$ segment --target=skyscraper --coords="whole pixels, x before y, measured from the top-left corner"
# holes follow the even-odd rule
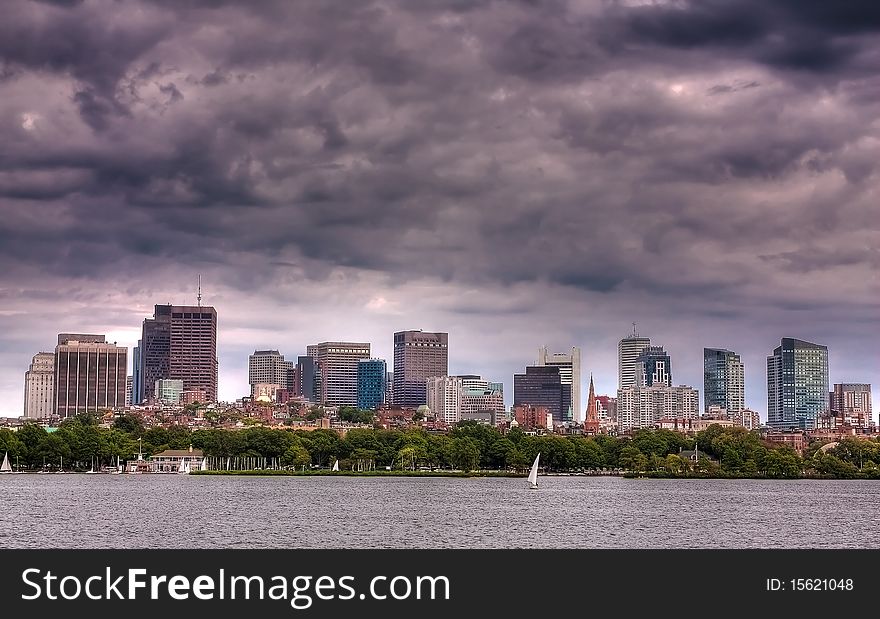
[[[824,346],[792,338],[782,338],[781,344],[767,359],[768,403],[768,426],[777,429],[815,429],[819,415],[829,409],[829,384],[828,349]]]
[[[294,394],[303,398],[310,402],[317,402],[317,398],[320,394],[320,384],[319,379],[320,375],[316,367],[316,361],[312,356],[298,356],[295,368],[295,375]]]
[[[559,366],[526,366],[524,374],[514,374],[514,405],[531,405],[535,407],[544,406],[551,412],[555,423],[561,423],[563,419],[563,406],[569,392],[561,382],[560,370]]]
[[[387,365],[384,359],[362,359],[358,362],[357,375],[357,408],[367,410],[372,410],[385,403],[387,372]]]
[[[409,330],[394,333],[394,339],[393,398],[395,406],[414,408],[427,403],[426,388],[428,378],[448,375],[448,334],[441,332],[424,332],[420,330]]]
[[[744,399],[744,367],[740,357],[737,353],[724,349],[704,348],[704,412],[708,411],[710,406],[718,406],[727,410],[728,419],[732,419],[745,408]]]
[[[646,337],[640,337],[636,331],[634,323],[632,334],[620,340],[618,346],[619,372],[619,389],[636,386],[636,363],[639,356],[645,348],[650,347],[650,339]]]
[[[660,346],[646,346],[636,358],[635,365],[635,385],[641,387],[647,387],[658,383],[667,386],[672,386],[671,359],[667,352]]]
[[[428,407],[437,420],[450,424],[458,423],[461,419],[461,406],[462,378],[453,376],[439,376],[426,379],[426,398]]]
[[[342,342],[325,342],[314,345],[308,345],[306,354],[314,359],[320,376],[320,394],[318,398],[321,404],[332,406],[357,406],[358,388],[358,364],[361,359],[367,359],[371,357],[369,343]]]
[[[277,350],[256,350],[253,354],[249,356],[249,383],[251,387],[251,397],[255,397],[254,386],[258,384],[275,384],[286,390],[293,392],[294,390],[296,364],[291,361],[285,361],[284,356]]]
[[[25,374],[24,409],[24,417],[31,419],[37,419],[51,416],[54,412],[54,376],[55,354],[50,352],[41,352],[33,357],[32,362]]]
[[[581,356],[580,348],[572,347],[569,353],[549,353],[546,346],[539,347],[537,366],[559,366],[562,384],[567,388],[568,393],[563,402],[563,421],[583,421],[583,413],[580,408]]]
[[[138,340],[138,344],[133,348],[132,355],[132,375],[131,404],[138,405],[142,403],[143,391],[143,365],[141,360],[142,340]]]
[[[217,326],[217,311],[211,306],[187,306],[155,305],[153,318],[144,319],[140,351],[142,374],[141,397],[143,401],[154,397],[155,381],[162,379],[183,379],[185,391],[203,391],[208,402],[217,402],[218,364],[216,350]]]
[[[118,346],[114,343],[106,343],[104,335],[61,334],[55,350],[55,372],[54,376],[55,414],[61,417],[69,417],[80,413],[93,412],[103,409],[123,408],[125,404],[125,391],[127,371],[127,348]]]

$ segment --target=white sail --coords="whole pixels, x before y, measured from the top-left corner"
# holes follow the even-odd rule
[[[179,463],[178,469],[177,472],[180,473],[184,473],[186,472],[185,468],[184,461],[182,458]]]
[[[8,457],[8,453],[7,451],[4,455],[4,460],[3,458],[2,466],[0,466],[0,472],[12,472],[12,470]]]
[[[203,457],[200,470],[205,471],[207,470],[207,461],[206,457]]]
[[[528,478],[529,483],[531,488],[538,488],[537,479],[537,474],[539,465],[540,451],[536,456],[530,471]]]
[[[337,458],[332,468],[332,471],[339,471],[339,461]]]

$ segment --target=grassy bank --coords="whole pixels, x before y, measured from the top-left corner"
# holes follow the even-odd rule
[[[525,474],[499,471],[413,471],[409,470],[337,471],[332,471],[324,469],[308,470],[281,470],[267,469],[265,470],[222,470],[192,471],[190,475],[217,475],[250,476],[343,476],[366,477],[452,477],[459,478],[482,477],[525,477]]]

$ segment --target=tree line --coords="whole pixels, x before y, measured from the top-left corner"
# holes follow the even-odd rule
[[[791,449],[764,442],[758,433],[739,428],[712,427],[691,437],[668,430],[639,430],[629,437],[593,436],[528,435],[517,427],[502,435],[496,428],[472,422],[462,422],[447,434],[430,433],[416,426],[404,429],[350,429],[344,437],[332,430],[291,430],[254,427],[237,430],[144,427],[136,415],[117,416],[110,428],[101,427],[94,415],[83,414],[65,420],[52,433],[35,424],[26,424],[15,432],[0,428],[0,451],[8,452],[11,463],[21,470],[59,469],[63,461],[65,470],[88,469],[94,462],[99,466],[134,459],[140,448],[146,456],[168,449],[186,449],[191,446],[214,458],[262,458],[290,467],[330,467],[338,458],[341,468],[372,469],[390,467],[396,469],[525,470],[540,451],[542,466],[552,473],[602,469],[622,469],[639,475],[791,478],[805,476],[855,478],[880,478],[880,443],[876,440],[845,440],[831,450],[820,450],[820,444],[811,445],[803,457]],[[695,461],[687,455],[696,449],[700,457]]]

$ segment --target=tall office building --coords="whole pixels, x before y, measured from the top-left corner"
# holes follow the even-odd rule
[[[768,425],[775,429],[816,429],[818,416],[829,409],[829,382],[828,347],[792,338],[782,338],[781,344],[767,359],[768,403]]]
[[[142,379],[143,366],[141,360],[142,340],[138,340],[138,344],[132,349],[132,377],[131,400],[131,404],[138,405],[142,403],[143,390]]]
[[[724,349],[704,348],[704,412],[709,411],[709,406],[717,406],[726,409],[729,420],[742,412],[745,407],[744,400],[744,367],[740,357],[737,353]]]
[[[641,387],[645,387],[657,384],[661,384],[665,386],[672,386],[671,359],[667,352],[660,346],[646,346],[636,359],[635,366],[635,386]]]
[[[80,413],[93,412],[103,409],[123,408],[125,404],[125,389],[127,373],[127,348],[118,346],[114,343],[106,343],[103,335],[61,334],[55,350],[54,396],[56,416],[69,417]]]
[[[539,347],[537,366],[559,366],[562,384],[567,387],[568,395],[563,404],[563,420],[583,422],[583,411],[581,411],[580,391],[581,375],[581,353],[579,348],[573,346],[568,353],[549,353],[546,346]]]
[[[318,399],[320,403],[329,406],[357,406],[358,386],[358,364],[361,359],[367,359],[371,357],[369,343],[340,342],[325,342],[314,345],[308,345],[307,350],[307,355],[313,358],[320,374],[320,394]]]
[[[277,350],[257,350],[249,357],[249,383],[251,387],[251,397],[255,397],[255,384],[275,384],[280,386],[279,388],[293,392],[295,388],[295,382],[296,364],[291,361],[285,361],[284,356]]]
[[[485,380],[476,375],[463,375],[456,377],[461,379],[462,386],[461,403],[461,414],[474,414],[487,411],[498,413],[505,413],[503,390],[503,384]]]
[[[846,383],[842,384],[834,384],[833,390],[830,394],[830,404],[831,410],[835,411],[843,417],[844,421],[848,419],[859,427],[867,427],[872,424],[873,419],[870,384],[859,384]]]
[[[650,346],[650,339],[646,337],[640,337],[636,331],[634,323],[632,334],[620,340],[618,346],[619,376],[619,389],[636,386],[636,367],[637,359],[644,349]]]
[[[426,379],[426,398],[428,407],[437,420],[450,424],[458,423],[461,419],[462,408],[461,406],[462,378],[452,376],[439,376]]]
[[[358,362],[357,375],[357,408],[365,410],[372,410],[385,403],[387,372],[387,365],[384,359],[363,359]]]
[[[133,381],[133,377],[129,374],[126,378],[125,393],[125,406],[129,408],[132,404],[133,392],[132,393]]]
[[[38,419],[52,416],[54,412],[54,376],[55,354],[50,352],[41,352],[34,356],[25,376],[24,407],[24,417],[31,419]]]
[[[563,419],[563,407],[570,397],[570,391],[561,381],[560,370],[559,366],[526,366],[524,374],[514,374],[514,405],[530,405],[534,407],[542,406],[547,408],[552,414],[554,423],[561,423]]]
[[[624,432],[636,429],[653,427],[662,419],[699,419],[699,396],[698,391],[688,386],[667,386],[657,382],[654,385],[641,387],[629,387],[618,390],[616,413],[619,431]]]
[[[409,330],[394,333],[393,342],[394,357],[393,398],[395,406],[414,408],[427,403],[426,390],[427,378],[448,375],[448,334],[440,332],[424,332],[420,330]]]
[[[316,360],[310,356],[299,356],[296,363],[294,375],[295,378],[293,391],[294,395],[299,396],[310,402],[315,403],[320,395],[320,373],[316,365]]]
[[[140,351],[142,374],[141,397],[143,401],[154,397],[155,381],[162,379],[183,379],[185,391],[203,391],[208,402],[217,402],[218,364],[216,349],[217,329],[217,311],[211,306],[189,306],[155,305],[153,318],[144,319]]]
[[[386,373],[386,380],[385,405],[393,405],[393,378],[394,374],[390,371]]]

